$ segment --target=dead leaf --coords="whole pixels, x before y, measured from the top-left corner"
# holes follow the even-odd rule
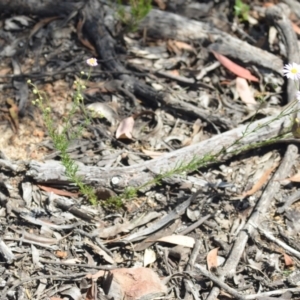
[[[212,52],[218,61],[226,68],[233,73],[238,76],[255,82],[259,82],[258,78],[257,78],[250,73],[250,71],[238,65],[226,57],[214,51],[212,51]]]
[[[65,251],[58,251],[60,250],[54,252],[55,254],[58,258],[62,258],[65,259],[68,255],[69,254]]]
[[[154,0],[155,4],[156,3],[160,10],[165,10],[166,9],[166,5],[163,0]]]
[[[153,159],[160,157],[160,156],[165,154],[166,153],[156,151],[152,151],[148,150],[141,148],[143,149],[141,149],[143,153],[147,155]]]
[[[292,26],[294,31],[295,31],[296,34],[300,35],[300,29],[298,25],[293,22],[292,21]]]
[[[112,124],[113,126],[117,124],[119,118],[117,112],[108,104],[99,102],[95,102],[88,105],[87,104],[87,108],[90,112],[91,110],[91,117],[94,118],[104,118]]]
[[[102,287],[109,298],[118,299],[124,299],[131,300],[143,298],[154,294],[161,293],[165,294],[167,292],[167,288],[157,274],[151,269],[147,268],[140,267],[138,268],[123,268],[112,270],[108,272],[102,270],[93,275],[89,273],[86,277],[90,279],[96,280],[100,277],[104,277],[103,283],[103,287]]]
[[[95,282],[96,281],[92,281],[92,283],[86,294],[85,300],[96,300],[97,298],[96,294],[97,292],[97,288]]]
[[[54,188],[41,185],[37,185],[39,188],[47,192],[52,192],[57,195],[64,196],[74,197],[78,197],[78,193],[74,193],[62,190],[61,190]]]
[[[156,241],[164,242],[173,244],[178,245],[185,246],[183,247],[193,248],[195,243],[195,242],[194,238],[186,236],[180,235],[170,235],[172,236],[167,236],[160,238],[157,240]]]
[[[300,182],[300,172],[299,172],[293,176],[289,178],[286,179],[292,182]],[[284,180],[286,180],[285,178]]]
[[[209,252],[207,256],[207,266],[209,271],[214,270],[218,267],[218,249],[220,248],[215,248],[210,251]]]
[[[287,267],[290,267],[294,265],[294,263],[291,257],[285,253],[283,253],[285,264]]]
[[[84,16],[83,20],[79,20],[77,24],[77,29],[76,27],[77,33],[78,39],[79,39],[81,43],[89,49],[90,49],[94,57],[98,56],[97,55],[97,52],[94,47],[88,40],[83,37],[82,29],[85,22],[85,18]]]
[[[180,52],[187,51],[196,54],[196,52],[195,48],[188,44],[187,43],[175,40],[168,40],[167,43],[167,48],[169,51],[174,53],[178,55],[182,53]]]
[[[134,125],[135,122],[133,117],[130,117],[123,119],[120,123],[117,129],[116,134],[116,138],[119,139],[132,139],[132,133]]]
[[[277,166],[275,166],[265,171],[264,173],[261,177],[259,181],[255,184],[254,185],[249,191],[243,193],[241,196],[242,197],[250,196],[257,192],[257,191],[261,189],[261,188],[265,183],[268,179],[269,176]]]
[[[156,261],[156,253],[151,249],[145,249],[144,258],[144,263],[143,261],[144,267],[145,267],[151,264]]]
[[[250,88],[246,79],[239,77],[237,77],[236,80],[236,88],[239,95],[241,99],[247,106],[247,107],[252,108],[257,104],[253,95],[253,93],[250,89]]]

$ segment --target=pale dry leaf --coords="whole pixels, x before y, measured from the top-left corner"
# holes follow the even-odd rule
[[[91,113],[91,117],[94,118],[104,118],[108,121],[113,125],[115,125],[118,121],[118,115],[114,109],[108,105],[109,104],[99,102],[95,102],[88,105],[87,104],[87,108]]]
[[[218,249],[220,248],[215,248],[210,251],[209,252],[207,256],[207,264],[208,270],[216,269],[218,266]]]
[[[147,155],[153,159],[157,158],[164,154],[164,153],[156,151],[147,150],[142,148],[142,152]]]
[[[293,176],[289,178],[287,178],[289,181],[294,182],[300,182],[300,172],[299,172]]]
[[[144,262],[143,260],[144,267],[146,267],[156,261],[156,255],[155,251],[154,251],[151,249],[145,249],[144,256]]]
[[[271,168],[267,170],[266,170],[257,183],[255,183],[253,187],[249,190],[243,193],[241,196],[242,197],[250,196],[257,192],[257,191],[261,189],[261,187],[265,184],[269,177],[269,176],[277,166],[277,165]]]
[[[117,129],[116,134],[116,138],[119,139],[132,139],[132,133],[134,125],[135,122],[133,117],[130,117],[123,119],[120,123]]]
[[[185,246],[183,247],[193,248],[195,243],[195,242],[194,238],[186,236],[180,235],[170,235],[172,236],[167,236],[160,238],[157,240],[156,241],[164,242],[173,244],[178,245]]]
[[[177,55],[184,50],[195,54],[196,52],[195,48],[192,46],[184,42],[179,41],[175,40],[168,40],[167,45],[168,50],[177,54]]]
[[[249,108],[253,109],[255,106],[257,104],[253,95],[253,91],[251,91],[251,90],[246,79],[239,77],[237,77],[236,80],[236,88],[239,95],[241,99]]]

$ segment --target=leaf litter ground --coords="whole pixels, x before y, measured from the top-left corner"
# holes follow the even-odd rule
[[[271,116],[278,115],[286,103],[282,93],[286,93],[281,70],[266,69],[265,65],[246,64],[229,49],[215,49],[214,41],[210,40],[210,46],[188,33],[177,33],[179,37],[160,31],[161,36],[154,36],[154,24],[142,25],[139,32],[117,35],[120,25],[116,20],[112,4],[102,2],[101,7],[105,23],[115,44],[116,56],[111,59],[128,68],[118,72],[128,72],[136,81],[151,88],[152,101],[132,88],[131,83],[111,70],[104,57],[89,38],[91,28],[82,26],[83,19],[72,6],[75,17],[60,19],[61,13],[46,17],[33,9],[26,15],[20,15],[7,4],[8,15],[2,15],[1,36],[1,109],[1,211],[1,299],[112,299],[152,299],[156,298],[171,299],[253,299],[271,296],[297,300],[300,288],[299,261],[300,257],[299,230],[298,147],[291,148],[290,160],[285,160],[286,146],[299,143],[294,139],[243,152],[194,171],[165,178],[160,184],[141,189],[136,197],[125,203],[122,210],[114,210],[99,206],[92,207],[78,192],[77,188],[59,177],[39,182],[29,171],[33,162],[59,161],[60,157],[47,135],[40,112],[31,102],[35,98],[25,82],[30,78],[47,95],[58,131],[63,129],[63,118],[70,111],[74,83],[81,75],[81,71],[90,72],[85,60],[93,56],[98,57],[98,67],[92,69],[84,95],[85,103],[91,110],[92,123],[83,132],[81,137],[71,142],[68,152],[78,164],[106,170],[131,166],[138,178],[141,167],[148,161],[153,165],[167,153],[173,153],[175,162],[179,148],[188,153],[191,146],[218,136],[222,145],[222,134],[228,130]],[[267,6],[260,2],[251,4],[248,23],[233,16],[233,7],[226,1],[221,3],[175,2],[162,7],[162,1],[155,1],[162,11],[155,6],[149,18],[165,13],[166,29],[170,16],[180,22],[210,24],[211,35],[222,33],[273,54],[275,66],[288,51],[288,44],[284,53],[280,32],[266,40],[267,27],[265,17]],[[116,185],[103,186],[95,186],[99,200],[123,193]],[[74,127],[83,123],[83,115],[78,111],[74,117]],[[163,94],[172,95],[172,101],[155,101]],[[12,99],[19,112],[17,119],[9,109],[14,107],[8,99]],[[289,20],[297,27],[297,16],[289,14]],[[157,174],[146,168],[150,179]],[[247,55],[246,47],[239,50]]]

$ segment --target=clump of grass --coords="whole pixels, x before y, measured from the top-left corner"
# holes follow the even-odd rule
[[[243,21],[248,21],[250,7],[241,0],[235,0],[234,12],[235,16],[239,18]]]
[[[127,12],[124,7],[122,3],[122,0],[117,0],[117,14],[121,22],[125,24],[127,28],[127,31],[129,31],[133,32],[137,30],[139,22],[151,11],[152,7],[151,2],[153,1],[149,0],[129,0],[130,9],[130,13]]]

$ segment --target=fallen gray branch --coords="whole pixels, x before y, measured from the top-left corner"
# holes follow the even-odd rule
[[[192,276],[199,277],[199,273],[203,275],[208,278],[221,288],[223,290],[235,297],[235,299],[240,300],[245,300],[245,296],[239,293],[234,289],[230,287],[222,281],[223,280],[214,275],[210,272],[205,269],[198,264],[196,264],[195,267],[193,271],[189,271],[188,274]],[[213,298],[216,299],[218,298]]]
[[[249,64],[253,63],[260,66],[270,69],[280,74],[282,73],[283,64],[281,59],[270,53],[259,48],[253,46],[220,30],[209,24],[202,22],[189,19],[169,12],[152,9],[151,11],[143,21],[139,25],[140,30],[147,29],[147,35],[160,39],[174,39],[184,41],[206,41],[208,42],[215,41],[209,48],[224,55],[228,55]],[[239,50],[243,48],[243,52]]]
[[[299,259],[300,259],[300,252],[299,252],[283,242],[276,238],[269,232],[268,232],[257,226],[255,225],[257,224],[251,224],[250,222],[250,226],[251,225],[256,229],[268,239],[273,242],[275,243]]]
[[[227,149],[220,157],[216,157],[218,160],[227,159],[235,155],[239,148],[246,150],[248,146],[263,143],[269,139],[276,138],[283,130],[291,125],[291,121],[289,116],[279,118],[277,117],[268,117],[252,123],[250,126],[245,125],[215,136],[207,140],[201,142],[166,154],[156,159],[143,162],[143,163],[127,167],[122,167],[106,169],[94,166],[86,166],[80,163],[77,175],[81,177],[86,184],[89,184],[96,188],[99,187],[112,188],[118,191],[122,191],[129,186],[137,188],[150,181],[158,174],[162,174],[166,172],[174,170],[180,164],[186,164],[195,159],[199,161],[207,155],[217,155]],[[36,182],[41,183],[68,184],[68,179],[65,174],[65,169],[60,162],[52,160],[41,162],[33,161],[29,161],[27,175],[33,178]],[[235,144],[238,139],[239,143]],[[211,163],[208,160],[207,164]],[[245,134],[246,130],[248,134]]]

